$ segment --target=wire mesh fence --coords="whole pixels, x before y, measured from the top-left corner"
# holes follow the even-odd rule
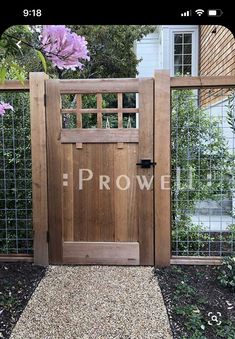
[[[7,102],[13,106],[14,111],[7,110],[5,114],[0,117],[0,210],[0,254],[31,254],[33,245],[32,242],[32,193],[31,170],[30,122],[29,105],[29,93],[25,92],[0,92],[0,101]]]
[[[182,256],[202,255],[207,256],[224,256],[234,253],[235,245],[235,119],[235,89],[215,89],[191,90],[172,90],[172,235],[172,254]],[[30,127],[29,92],[0,92],[0,101],[9,102],[14,108],[14,112],[8,111],[0,119],[0,253],[9,254],[31,254],[33,250],[32,231],[32,189],[31,166]]]
[[[172,254],[180,256],[223,256],[233,254],[235,247],[235,184],[234,180],[235,170],[235,89],[230,89],[222,88],[218,89],[184,90],[172,90],[172,215]]]

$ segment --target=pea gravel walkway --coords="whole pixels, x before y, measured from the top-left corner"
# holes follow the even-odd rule
[[[85,339],[147,339],[151,338],[158,339],[165,339],[172,338],[166,311],[156,277],[153,276],[152,267],[119,267],[97,266],[50,266],[46,275],[40,283],[15,327],[12,334],[11,339]]]

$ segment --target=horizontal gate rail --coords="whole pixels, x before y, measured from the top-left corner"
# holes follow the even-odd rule
[[[29,255],[13,254],[7,254],[5,255],[1,254],[0,257],[0,262],[33,262],[34,260],[34,259],[33,255]]]
[[[71,80],[59,80],[59,85],[60,93],[64,94],[69,92],[70,94],[79,92],[80,93],[99,93],[122,92],[138,92],[139,88],[139,78],[124,78],[126,79],[118,78],[112,79],[106,78],[108,79],[91,79],[85,80],[87,79]],[[144,78],[147,79],[153,79],[151,78]]]
[[[0,91],[11,91],[9,90],[16,91],[21,91],[25,90],[25,91],[29,90],[29,80],[25,80],[22,82],[15,80],[7,80],[2,84],[0,84]]]
[[[172,256],[170,262],[170,264],[187,265],[220,265],[222,261],[222,258],[218,256],[214,257],[210,256],[212,257],[193,256]]]
[[[233,76],[211,76],[191,77],[185,76],[183,77],[171,77],[170,83],[171,85],[171,89],[197,89],[204,88],[219,88],[223,87],[223,88],[235,86],[235,77]]]
[[[81,129],[78,134],[76,129],[61,130],[61,134],[60,141],[62,143],[80,143],[78,142],[85,143],[98,143],[96,142],[105,143],[118,142],[139,143],[139,130],[120,129],[116,130],[108,129],[101,129],[95,128],[97,129],[87,130]]]

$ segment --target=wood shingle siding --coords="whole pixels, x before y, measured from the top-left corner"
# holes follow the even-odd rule
[[[221,26],[207,25],[201,25],[200,28],[200,75],[204,76],[209,75],[215,76],[216,75],[224,76],[229,75],[235,75],[235,40],[232,32],[225,27]]]

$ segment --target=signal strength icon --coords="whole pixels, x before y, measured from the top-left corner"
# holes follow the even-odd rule
[[[199,9],[195,10],[195,13],[199,16],[201,16],[204,12],[204,10],[202,9]]]
[[[187,10],[189,11],[183,12],[181,14],[182,17],[187,17],[192,15],[191,10]]]

